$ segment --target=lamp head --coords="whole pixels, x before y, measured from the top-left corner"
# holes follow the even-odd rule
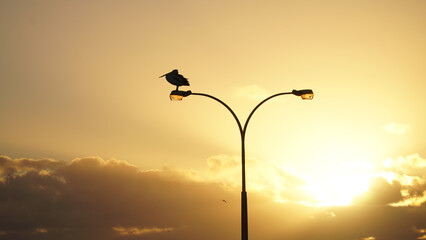
[[[293,94],[297,96],[299,96],[304,100],[312,100],[314,96],[314,94],[312,90],[310,89],[305,89],[301,90],[293,90],[292,93]]]
[[[173,101],[179,101],[183,100],[183,97],[186,97],[192,94],[193,93],[189,90],[190,91],[185,91],[173,90],[170,94],[170,100]]]

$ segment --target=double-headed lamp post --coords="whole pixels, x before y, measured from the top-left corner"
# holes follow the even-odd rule
[[[242,161],[242,181],[241,204],[241,240],[248,240],[248,224],[247,201],[246,185],[245,172],[245,136],[248,124],[252,116],[257,109],[264,103],[270,99],[282,95],[291,95],[300,96],[304,100],[312,100],[314,95],[312,89],[305,89],[301,90],[294,90],[290,92],[284,92],[275,94],[267,98],[262,101],[252,110],[247,119],[243,128],[238,118],[234,112],[229,106],[219,99],[213,96],[207,94],[201,93],[194,93],[190,91],[185,91],[175,90],[170,93],[170,100],[175,101],[181,101],[185,97],[192,95],[196,95],[208,97],[215,100],[220,103],[228,109],[233,116],[236,121],[238,125],[241,137],[241,145],[242,153],[241,151]]]

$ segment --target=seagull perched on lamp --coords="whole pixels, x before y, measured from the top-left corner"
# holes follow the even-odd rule
[[[180,74],[179,74],[177,69],[174,69],[174,70],[168,73],[161,76],[160,77],[160,78],[165,76],[166,80],[171,84],[176,86],[176,91],[178,91],[179,86],[188,86],[190,85],[187,79]]]

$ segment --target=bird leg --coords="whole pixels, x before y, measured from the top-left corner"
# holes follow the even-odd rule
[[[176,91],[178,91],[179,86],[176,86]]]

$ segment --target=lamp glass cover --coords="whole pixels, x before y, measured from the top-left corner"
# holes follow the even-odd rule
[[[312,100],[314,96],[314,94],[313,93],[310,93],[306,94],[302,94],[301,97],[303,100]]]
[[[170,100],[175,101],[180,101],[184,98],[183,97],[182,95],[172,95],[171,93],[170,98]]]

